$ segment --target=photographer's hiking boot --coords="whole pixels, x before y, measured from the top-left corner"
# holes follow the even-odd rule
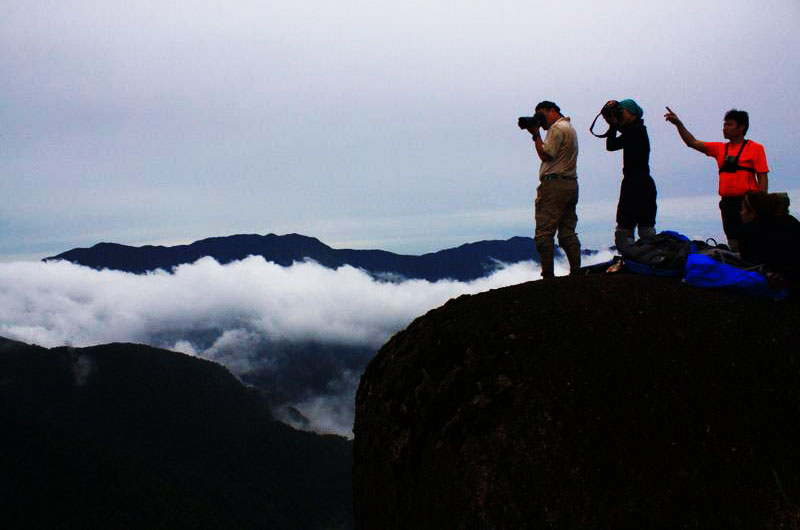
[[[580,248],[578,245],[570,245],[566,247],[562,247],[566,255],[570,268],[570,275],[576,275],[580,274],[581,261],[581,257]]]
[[[537,248],[540,257],[541,273],[541,277],[544,279],[554,278],[554,246],[550,245],[544,245]]]

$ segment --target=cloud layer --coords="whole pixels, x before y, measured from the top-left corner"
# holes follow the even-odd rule
[[[472,282],[410,280],[395,282],[380,281],[349,265],[333,270],[308,261],[283,268],[260,257],[252,257],[222,266],[210,257],[179,267],[171,274],[161,271],[144,275],[105,270],[99,271],[66,262],[20,262],[0,264],[0,336],[49,347],[68,345],[79,347],[112,342],[143,343],[216,360],[241,377],[270,375],[279,395],[296,401],[289,404],[308,418],[310,428],[349,434],[352,421],[352,399],[359,373],[354,373],[385,341],[417,317],[453,297],[538,279],[538,271],[534,262],[519,263]],[[290,390],[292,381],[278,381],[282,378],[307,378],[296,383],[306,390]],[[291,359],[301,350],[291,345],[310,345],[302,348],[304,359]],[[300,371],[297,363],[315,368]],[[594,262],[608,256],[596,256]]]

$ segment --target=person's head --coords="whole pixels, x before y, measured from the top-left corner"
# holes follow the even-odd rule
[[[724,115],[723,132],[724,138],[730,140],[738,140],[744,138],[749,128],[749,116],[747,112],[742,110],[732,109]]]
[[[783,212],[785,201],[777,194],[760,191],[748,192],[743,198],[740,214],[743,223],[747,223],[755,219],[772,217]]]
[[[545,100],[537,104],[534,111],[545,115],[546,122],[542,126],[543,129],[548,130],[552,124],[562,117],[559,106],[553,102]]]
[[[624,99],[619,101],[618,105],[621,110],[620,117],[620,124],[625,125],[643,117],[643,109],[632,99]]]

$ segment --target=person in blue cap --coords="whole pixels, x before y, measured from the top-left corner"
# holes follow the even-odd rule
[[[612,100],[605,105],[613,111],[602,113],[610,128],[606,138],[606,147],[608,151],[623,150],[623,175],[616,215],[615,244],[619,252],[634,242],[634,233],[637,226],[640,238],[654,236],[657,208],[657,192],[655,183],[650,173],[649,161],[650,145],[648,133],[643,121],[643,109],[632,99],[625,99],[620,101]]]

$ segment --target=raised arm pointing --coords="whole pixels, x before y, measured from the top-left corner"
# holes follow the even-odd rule
[[[665,107],[668,112],[664,115],[665,120],[675,125],[681,138],[687,146],[705,154],[706,152],[704,142],[696,139],[686,128],[675,112],[668,107]]]

